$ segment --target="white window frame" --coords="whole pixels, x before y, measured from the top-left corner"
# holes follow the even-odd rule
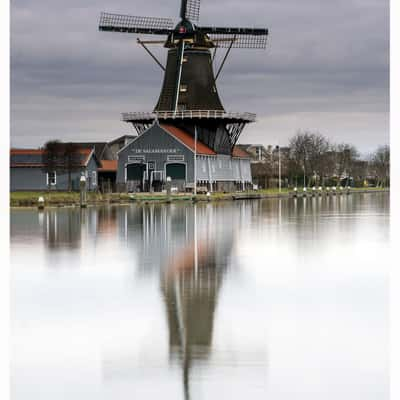
[[[53,173],[54,175],[54,182],[48,183],[50,182],[49,178],[49,172],[47,172],[46,175],[46,182],[47,186],[55,186],[57,181],[57,175],[56,171],[51,171],[50,173]]]
[[[128,163],[143,162],[145,160],[145,156],[128,155]]]
[[[167,161],[170,162],[170,161],[173,162],[183,162],[185,161],[184,156],[185,155],[167,155]]]
[[[97,171],[92,171],[92,184],[93,186],[97,186]]]

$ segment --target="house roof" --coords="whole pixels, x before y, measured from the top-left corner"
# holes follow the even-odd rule
[[[43,156],[45,153],[45,149],[21,149],[11,148],[10,151],[10,166],[15,168],[18,167],[45,167],[45,163],[43,161]],[[86,166],[89,161],[92,154],[94,154],[94,150],[89,148],[79,148],[79,152],[81,156],[80,162],[81,166]]]
[[[235,146],[234,146],[232,154],[233,157],[242,158],[251,158],[251,155],[246,151],[237,145]]]
[[[133,139],[137,137],[137,135],[123,135],[109,142],[108,144],[111,145],[120,141],[125,141],[127,139]]]
[[[186,132],[181,129],[171,125],[162,124],[160,127],[165,130],[192,150],[195,151],[195,141],[193,137]],[[203,143],[198,140],[197,143],[196,150],[197,154],[208,155],[216,155],[216,153],[211,149]]]
[[[118,161],[116,160],[101,160],[101,167],[97,170],[100,172],[115,172],[117,171]]]
[[[74,144],[82,148],[93,149],[94,149],[97,159],[100,160],[103,158],[103,154],[108,144],[107,142],[74,142]]]
[[[183,130],[174,126],[162,124],[161,127],[182,142],[187,146],[193,151],[195,150],[195,141],[193,137],[189,134]],[[198,140],[197,143],[197,154],[206,155],[217,155],[217,153],[202,142]],[[237,146],[235,146],[232,153],[232,157],[243,158],[251,158],[249,154],[245,151],[241,149]]]

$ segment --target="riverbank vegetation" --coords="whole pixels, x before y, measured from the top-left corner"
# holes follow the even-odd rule
[[[263,160],[252,164],[253,181],[261,188],[269,188],[278,186],[279,172],[279,164],[281,168],[281,182],[283,186],[294,187],[308,187],[319,186],[328,187],[335,186],[368,187],[388,187],[390,183],[390,151],[389,146],[380,146],[373,153],[362,156],[356,147],[347,143],[332,143],[324,136],[318,132],[306,131],[299,131],[290,140],[287,147],[275,148],[269,148],[267,155]]]

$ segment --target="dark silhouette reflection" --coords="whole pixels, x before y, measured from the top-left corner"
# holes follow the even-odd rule
[[[82,220],[81,210],[76,209],[60,210],[55,209],[46,211],[43,214],[43,233],[47,247],[51,250],[64,249],[64,248],[71,249],[75,249],[80,247],[82,234],[81,232]]]
[[[187,242],[167,259],[161,275],[161,287],[166,308],[169,334],[170,360],[181,364],[183,375],[184,396],[186,400],[190,398],[190,370],[197,361],[205,361],[210,355],[212,342],[214,318],[219,293],[228,264],[228,259],[232,249],[234,228],[232,218],[228,218],[229,214],[219,221],[210,221],[211,225],[198,228],[197,217],[198,219],[196,206],[188,216],[189,227],[193,229],[193,236],[189,235]],[[222,224],[223,229],[216,229],[218,223]],[[203,218],[208,216],[201,213]]]
[[[101,207],[96,210],[96,217],[97,221],[96,228],[96,233],[107,235],[115,235],[118,229],[118,218],[117,218],[119,211],[118,207],[114,206],[109,207]]]
[[[44,243],[49,250],[54,251],[68,249],[72,250],[81,248],[83,238],[90,236],[93,243],[96,244],[104,240],[104,235],[114,236],[118,229],[118,217],[119,211],[117,207],[103,207],[99,208],[79,209],[78,208],[50,209],[38,213],[38,219],[43,233]]]

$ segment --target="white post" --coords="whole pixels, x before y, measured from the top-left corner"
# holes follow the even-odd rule
[[[180,86],[182,73],[183,63],[183,59],[185,47],[185,43],[183,41],[181,44],[182,47],[181,48],[180,61],[178,73],[178,78],[176,91],[176,95],[174,109],[174,118],[176,115],[177,110],[178,106],[178,103],[180,90]]]
[[[195,124],[195,133],[194,156],[194,194],[196,197],[197,193],[197,127]]]
[[[43,197],[41,195],[38,199],[38,208],[39,210],[43,210],[44,208],[44,206],[45,202]]]
[[[87,197],[86,178],[83,174],[80,178],[80,207],[82,208],[86,208],[87,204]]]
[[[197,284],[198,278],[198,248],[197,229],[197,206],[195,203],[194,208],[194,245],[195,243],[194,253],[195,273],[195,281]]]
[[[281,193],[281,159],[280,146],[278,146],[278,171],[279,187],[279,193]]]
[[[212,175],[211,168],[210,157],[207,157],[208,171],[209,178],[210,190],[211,194],[213,192]]]

